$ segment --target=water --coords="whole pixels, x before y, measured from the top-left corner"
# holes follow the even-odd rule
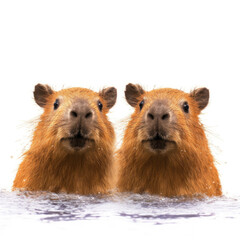
[[[9,239],[14,237],[28,239],[43,239],[47,237],[56,239],[77,238],[83,237],[89,239],[98,238],[110,239],[114,238],[120,239],[128,237],[137,238],[144,238],[148,237],[156,238],[160,236],[189,239],[199,239],[212,236],[213,239],[231,236],[231,239],[240,239],[239,229],[240,225],[240,197],[229,198],[224,196],[215,198],[190,199],[178,198],[163,198],[156,196],[132,194],[116,194],[108,196],[86,196],[62,194],[58,194],[43,192],[10,192],[2,190],[0,193],[0,235],[5,237],[0,239]]]

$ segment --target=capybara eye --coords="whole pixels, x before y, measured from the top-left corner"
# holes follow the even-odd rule
[[[185,113],[189,113],[189,106],[187,102],[184,102],[183,105],[183,109]]]
[[[142,100],[139,105],[140,109],[141,111],[144,105],[144,100]]]
[[[56,99],[55,103],[54,101],[54,110],[55,110],[59,107],[60,103],[59,104],[59,99]]]
[[[101,112],[103,107],[103,106],[101,102],[99,100],[98,103],[98,107]]]

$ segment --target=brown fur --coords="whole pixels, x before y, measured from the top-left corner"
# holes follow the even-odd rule
[[[109,110],[114,104],[116,100],[116,88],[105,89],[99,93],[94,92],[88,89],[80,88],[74,88],[64,89],[58,92],[53,91],[49,86],[40,84],[35,87],[34,97],[37,103],[44,108],[44,113],[40,116],[40,121],[34,132],[32,143],[30,149],[24,153],[24,159],[20,165],[15,179],[13,185],[13,189],[21,189],[34,191],[37,190],[83,194],[88,194],[107,193],[112,187],[114,141],[115,137],[114,130],[106,115]],[[92,132],[91,137],[95,141],[90,143],[84,150],[80,151],[64,147],[61,143],[61,139],[66,136],[67,128],[67,123],[64,119],[64,115],[72,105],[72,101],[80,97],[84,99],[89,103],[91,109],[96,115],[97,120]],[[61,99],[61,105],[55,112],[53,109],[53,105],[56,99]],[[100,99],[103,106],[102,111],[99,111],[97,104]]]
[[[128,102],[129,88],[137,98],[135,106],[135,111],[132,115],[126,129],[122,145],[117,155],[119,170],[119,176],[117,185],[120,192],[125,192],[146,193],[155,194],[168,197],[179,196],[192,196],[196,194],[202,194],[210,196],[221,195],[221,186],[217,170],[214,164],[214,160],[209,148],[207,139],[204,132],[204,126],[200,123],[198,115],[203,108],[207,105],[209,96],[208,90],[204,88],[195,90],[189,94],[176,89],[158,89],[146,92],[137,84],[136,90],[140,89],[141,94],[137,94],[133,90],[134,84],[127,85],[125,94]],[[146,126],[144,122],[144,116],[155,100],[164,100],[168,101],[170,110],[174,113],[176,120],[171,130],[169,139],[175,142],[176,146],[168,151],[152,151],[149,147],[143,144],[143,140],[147,138],[146,130]],[[189,113],[185,114],[182,109],[181,104],[183,101],[187,101],[189,105]],[[141,111],[139,108],[139,103],[144,99],[145,103]],[[133,98],[129,102],[134,103]]]

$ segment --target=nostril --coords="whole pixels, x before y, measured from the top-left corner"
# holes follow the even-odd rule
[[[171,114],[167,113],[163,115],[162,116],[162,120],[166,120],[169,119],[170,115]]]
[[[154,115],[150,113],[148,113],[147,117],[152,120],[154,119]]]
[[[91,118],[93,114],[91,113],[93,112],[88,112],[85,116],[86,119]]]
[[[79,116],[78,115],[77,112],[73,111],[71,111],[70,114],[70,116],[75,117],[75,118]]]

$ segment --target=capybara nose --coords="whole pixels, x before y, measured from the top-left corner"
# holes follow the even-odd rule
[[[93,125],[94,119],[94,112],[91,108],[87,100],[79,99],[78,101],[74,102],[70,111],[69,112],[69,117],[71,128],[71,133],[74,134],[78,134],[79,132],[83,135],[86,135],[90,133]]]
[[[76,119],[78,118],[79,120],[86,119],[90,120],[93,116],[92,110],[90,108],[86,107],[80,107],[76,108],[76,107],[70,111],[70,118],[72,119]]]
[[[158,121],[168,121],[170,119],[170,115],[169,113],[165,111],[164,113],[157,113],[157,114],[153,112],[148,112],[147,117],[149,121],[155,121],[153,120]]]
[[[163,102],[159,101],[155,102],[154,102],[147,113],[147,122],[150,124],[154,124],[159,125],[157,124],[163,125],[169,123],[171,120],[171,113],[169,108],[167,104]]]

